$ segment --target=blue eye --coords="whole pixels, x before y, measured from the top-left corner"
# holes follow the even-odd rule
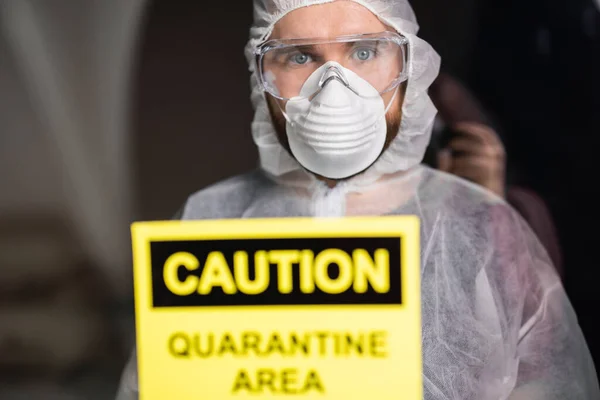
[[[361,61],[366,61],[370,59],[374,56],[374,51],[370,49],[359,49],[355,52],[355,56]]]
[[[292,61],[296,64],[302,65],[303,64],[307,63],[309,60],[309,56],[300,52],[292,57]]]

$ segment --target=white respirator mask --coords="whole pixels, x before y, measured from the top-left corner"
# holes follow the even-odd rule
[[[396,87],[394,95],[387,108],[379,92],[365,80],[352,71],[335,62],[328,62],[313,72],[302,87],[299,95],[288,100],[285,108],[286,130],[290,148],[293,155],[304,168],[313,173],[331,179],[344,179],[364,171],[376,161],[383,151],[387,135],[386,114],[393,102],[398,91]]]

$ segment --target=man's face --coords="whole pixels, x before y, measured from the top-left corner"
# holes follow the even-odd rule
[[[350,1],[337,1],[330,3],[300,8],[288,14],[276,23],[270,39],[304,39],[308,38],[331,39],[341,36],[374,33],[394,30],[381,22],[376,16],[363,6]],[[395,90],[383,94],[382,97],[386,106],[390,105],[388,113],[386,114],[387,132],[385,151],[398,132],[401,120],[401,110],[404,97],[405,84],[398,89],[398,94],[394,97]],[[285,101],[279,100],[267,94],[267,101],[279,141],[286,150],[291,154],[286,132],[286,121],[280,109],[285,109]],[[328,61],[336,61],[333,53]]]

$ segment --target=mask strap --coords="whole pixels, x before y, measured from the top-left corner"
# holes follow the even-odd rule
[[[385,109],[384,114],[385,116],[389,110],[394,102],[397,95],[399,91],[400,86],[397,86],[394,92],[394,94],[391,99],[389,103]]]
[[[275,101],[277,104],[277,106],[280,110],[285,119],[288,123],[293,125],[293,121],[289,118],[286,112],[280,104],[280,102],[276,100]],[[292,100],[287,100],[290,101]]]

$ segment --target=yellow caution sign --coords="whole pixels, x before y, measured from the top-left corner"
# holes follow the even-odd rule
[[[137,223],[132,226],[133,240],[139,386],[141,400],[302,399],[345,400],[349,399],[422,400],[422,376],[420,298],[419,221],[415,216],[367,218],[182,221]]]

